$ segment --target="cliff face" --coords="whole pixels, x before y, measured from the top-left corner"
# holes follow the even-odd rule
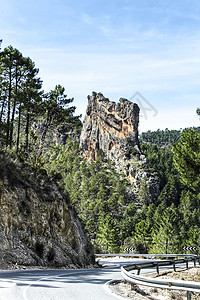
[[[100,93],[93,92],[92,96],[88,96],[88,104],[85,118],[83,124],[83,128],[80,139],[80,148],[84,151],[84,155],[89,159],[96,159],[100,150],[102,150],[105,156],[115,162],[118,167],[127,169],[125,160],[127,161],[130,155],[130,151],[139,153],[138,129],[139,115],[139,106],[123,98],[119,98],[119,103],[111,102]]]
[[[83,267],[88,265],[94,263],[93,250],[89,240],[84,233],[78,219],[71,209],[65,197],[63,196],[58,187],[46,174],[32,169],[26,165],[11,163],[10,159],[6,158],[4,153],[0,153],[0,259],[0,267],[7,268],[16,265],[64,267]]]
[[[152,199],[158,196],[159,184],[158,180],[145,172],[144,167],[146,164],[146,160],[140,151],[138,136],[139,112],[140,110],[137,104],[131,102],[124,98],[120,98],[118,103],[112,102],[101,94],[93,92],[92,96],[88,96],[88,104],[81,134],[80,141],[80,147],[82,150],[85,157],[89,159],[95,160],[102,151],[106,158],[112,160],[115,164],[117,169],[123,171],[126,175],[135,185],[136,189],[140,189],[140,183],[142,179],[146,178],[150,193]]]

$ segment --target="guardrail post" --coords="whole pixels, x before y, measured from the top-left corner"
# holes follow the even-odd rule
[[[194,257],[192,257],[181,259],[174,261],[166,261],[162,262],[162,261],[157,262],[137,263],[131,264],[124,267],[121,267],[122,276],[128,279],[124,282],[138,283],[141,282],[142,284],[152,286],[166,288],[169,284],[170,289],[178,289],[187,291],[187,300],[191,300],[192,294],[194,292],[200,293],[200,283],[198,282],[185,283],[184,281],[177,281],[175,280],[173,286],[172,283],[165,280],[164,279],[162,283],[158,280],[153,278],[149,278],[149,279],[143,277],[137,276],[141,274],[140,273],[141,269],[151,267],[156,267],[158,275],[159,273],[159,268],[160,266],[164,266],[173,265],[175,272],[176,266],[176,264],[181,264],[185,262],[186,264],[187,269],[189,268],[189,264],[190,260],[195,262],[200,260],[200,256],[197,256],[195,260]],[[137,271],[137,275],[130,272],[128,271],[133,271],[133,270]],[[132,285],[131,288],[133,287]]]
[[[187,300],[191,300],[191,292],[189,291],[187,291]]]
[[[176,269],[175,262],[173,262],[173,267],[175,273],[176,271]]]
[[[158,263],[156,267],[157,273],[159,276],[159,268]]]
[[[188,270],[188,261],[186,261],[186,267]]]

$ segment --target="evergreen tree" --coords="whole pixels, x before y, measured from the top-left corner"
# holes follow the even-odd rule
[[[56,85],[55,89],[51,91],[44,96],[44,101],[42,105],[44,114],[43,126],[40,143],[40,156],[43,150],[45,139],[47,134],[50,129],[54,131],[61,134],[74,127],[81,126],[81,122],[78,116],[72,116],[75,111],[76,107],[72,106],[68,107],[69,104],[73,102],[73,98],[69,99],[65,93],[65,88],[60,86],[61,85]]]
[[[171,177],[170,175],[166,184],[162,190],[159,196],[159,201],[165,202],[166,206],[170,206],[174,203],[177,207],[180,201],[181,188],[179,178],[177,175],[172,174]]]
[[[178,210],[176,209],[174,205],[172,205],[164,210],[163,214],[159,217],[159,222],[155,223],[154,229],[152,232],[152,246],[150,250],[150,253],[161,253],[159,254],[178,253],[180,250],[180,238],[179,225],[180,223]]]
[[[149,190],[149,188],[147,182],[147,176],[144,176],[141,181],[140,183],[139,194],[138,192],[139,200],[142,204],[150,204],[151,200],[151,196]]]
[[[185,129],[182,133],[179,141],[177,144],[173,145],[172,150],[174,154],[174,163],[180,174],[180,177],[183,183],[195,189],[199,190],[200,182],[200,133],[199,133],[193,129]]]
[[[38,74],[38,69],[35,68],[35,64],[28,58],[23,57],[21,53],[16,49],[11,46],[4,49],[4,51],[0,52],[0,84],[2,88],[0,96],[1,96],[1,117],[0,122],[1,130],[4,131],[5,129],[5,144],[11,148],[12,148],[13,144],[13,139],[14,127],[15,123],[17,126],[17,151],[19,147],[20,132],[21,128],[22,114],[23,111],[28,111],[28,107],[30,107],[30,103],[34,104],[35,99],[39,98],[41,86],[41,80],[35,76],[39,75]],[[28,119],[30,119],[30,113],[28,113]],[[28,136],[28,124],[26,131]],[[16,117],[19,120],[16,122]]]
[[[150,234],[151,232],[150,228],[147,223],[146,220],[142,220],[136,224],[133,239],[133,246],[135,249],[137,253],[148,253],[148,250],[151,238]]]
[[[101,215],[99,219],[99,228],[97,236],[97,241],[96,239],[97,245],[99,245],[102,251],[106,253],[118,253],[119,251],[119,239],[118,228],[115,221],[111,216],[107,214],[108,215]]]

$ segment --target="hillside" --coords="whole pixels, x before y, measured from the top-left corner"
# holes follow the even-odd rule
[[[157,145],[160,147],[170,147],[179,140],[182,130],[183,129],[177,130],[171,130],[167,129],[163,130],[158,129],[157,131],[149,131],[141,133],[139,140],[143,143],[148,143],[152,144]],[[193,129],[199,132],[200,132],[200,127],[193,127]]]
[[[149,142],[138,141],[137,135],[125,137],[121,134],[124,130],[122,125],[117,131],[113,126],[117,121],[118,115],[115,109],[120,106],[121,116],[123,112],[121,104],[118,106],[101,95],[96,93],[88,97],[88,106],[81,136],[80,143],[67,138],[65,145],[61,145],[50,148],[45,158],[44,166],[49,174],[55,176],[63,187],[69,194],[70,200],[89,235],[94,246],[95,252],[117,252],[122,251],[126,248],[130,248],[139,253],[167,253],[182,252],[183,245],[198,246],[199,228],[200,196],[198,191],[190,188],[182,182],[182,178],[174,164],[171,145],[165,147]],[[151,187],[157,187],[157,194],[155,193],[156,189],[151,190]],[[189,130],[188,134],[193,135],[193,131]],[[156,137],[156,132],[152,132],[152,136]],[[134,167],[134,171],[130,177],[130,172]],[[123,100],[123,107],[128,100]],[[128,173],[125,167],[129,164]],[[109,147],[110,143],[114,147]],[[108,110],[109,106],[113,109]],[[135,127],[137,132],[136,122]]]
[[[93,250],[90,242],[85,234],[79,221],[72,209],[66,196],[61,191],[57,184],[50,178],[46,174],[45,170],[31,168],[28,164],[13,160],[1,150],[0,155],[0,237],[1,244],[0,253],[1,258],[0,263],[0,268],[9,268],[21,266],[64,267],[84,267],[94,263]]]
[[[96,160],[99,154],[107,160],[111,161],[119,172],[123,172],[128,179],[133,183],[132,188],[136,194],[140,188],[141,183],[145,178],[149,195],[149,202],[153,202],[156,197],[157,199],[159,192],[159,179],[151,173],[147,172],[145,156],[141,153],[138,137],[139,114],[140,110],[137,104],[130,101],[124,98],[120,98],[118,102],[114,102],[104,97],[102,93],[93,92],[92,96],[88,96],[88,105],[83,123],[83,127],[80,139],[80,148],[84,157],[88,160]]]
[[[93,93],[88,96],[88,104],[83,124],[78,116],[74,115],[76,108],[73,104],[73,98],[68,98],[65,92],[65,88],[58,84],[54,89],[46,93],[42,90],[42,80],[38,77],[39,71],[30,57],[25,57],[10,45],[0,53],[0,148],[5,151],[1,155],[1,218],[2,256],[6,262],[42,265],[82,265],[90,263],[92,259],[87,253],[92,253],[90,243],[82,232],[80,224],[73,212],[77,214],[82,226],[87,232],[96,252],[118,252],[130,247],[135,252],[173,253],[182,251],[183,245],[199,248],[200,224],[200,135],[198,130],[190,129],[147,132],[138,137],[138,130],[140,107],[128,100],[121,97],[117,103],[104,97],[102,93]],[[13,162],[4,153],[13,155]],[[69,202],[73,209],[69,209]]]

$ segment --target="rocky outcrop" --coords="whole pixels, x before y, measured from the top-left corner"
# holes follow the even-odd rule
[[[136,189],[139,189],[142,178],[147,178],[149,185],[149,189],[152,199],[158,196],[159,190],[159,184],[158,180],[148,174],[144,170],[146,163],[145,157],[141,154],[138,137],[139,112],[140,110],[137,104],[123,98],[120,98],[118,103],[112,102],[100,93],[93,92],[92,96],[88,96],[88,105],[87,107],[80,139],[80,147],[82,150],[85,157],[90,160],[94,160],[97,159],[98,155],[102,155],[114,162],[118,170],[122,170],[131,181],[131,182],[135,184]]]
[[[118,155],[123,156],[130,146],[138,148],[139,144],[138,139],[139,106],[123,98],[119,98],[119,103],[111,102],[100,93],[93,92],[92,96],[88,96],[88,104],[80,141],[80,146],[88,158],[96,159],[100,148],[108,158],[114,153],[118,152]]]
[[[56,183],[47,176],[45,171],[31,169],[28,165],[11,162],[1,151],[0,156],[0,259],[0,268],[8,268],[14,265],[64,267],[83,267],[94,263],[93,249],[89,240],[83,231],[80,223],[70,206],[66,196],[63,195]]]
[[[115,161],[116,165],[121,168],[125,167],[124,161],[131,158],[131,151],[134,153],[140,153],[139,148],[138,133],[139,111],[138,105],[123,98],[119,98],[119,103],[111,102],[100,93],[93,92],[92,96],[88,96],[88,104],[85,118],[83,124],[83,128],[80,139],[80,147],[83,151],[85,156],[89,159],[96,159],[101,150],[107,158]]]

